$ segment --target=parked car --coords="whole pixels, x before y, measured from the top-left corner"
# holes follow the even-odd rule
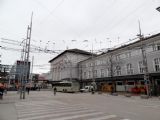
[[[91,89],[93,89],[93,86],[85,86],[84,88],[80,89],[80,92],[91,92]]]

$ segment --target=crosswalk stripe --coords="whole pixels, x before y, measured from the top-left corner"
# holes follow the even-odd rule
[[[23,114],[32,113],[43,112],[47,110],[47,111],[51,111],[58,110],[56,111],[61,110],[70,110],[75,109],[73,110],[80,109],[88,109],[85,107],[76,107],[78,108],[72,107],[64,107],[62,108],[42,108],[34,110],[33,109],[25,111],[21,112],[23,111],[18,111],[19,114]]]
[[[59,112],[66,112],[79,111],[90,110],[86,108],[84,109],[75,109],[67,110],[69,109],[61,110],[63,109],[59,110],[54,110],[50,111],[52,110],[48,111],[50,110],[46,110],[42,112],[35,111],[37,112],[31,112],[23,114],[20,114],[19,117],[23,117],[35,115],[40,115],[45,114],[43,115],[47,114],[51,114],[49,113],[56,114]]]
[[[74,115],[66,117],[61,117],[57,119],[57,117],[56,120],[63,120],[73,119],[81,117],[89,116],[102,114],[102,112],[96,112],[92,113],[86,113],[79,115]],[[48,119],[51,120],[55,120],[55,119]]]
[[[56,105],[58,106],[48,107],[47,106],[35,107],[33,105],[33,108],[31,107],[26,108],[24,105],[23,109],[18,109],[20,108],[16,106],[18,111],[20,112],[18,113],[25,113],[29,111],[34,111],[32,112],[37,111],[42,111],[46,109],[48,110],[57,109],[67,109],[65,108],[71,109],[76,107],[77,108],[87,108],[82,106],[77,105],[71,106],[73,105],[69,106],[60,106]]]
[[[83,114],[87,112],[96,112],[93,110],[89,110],[85,111],[86,110],[82,111],[78,111],[70,112],[60,113],[52,114],[44,115],[34,116],[32,117],[28,116],[28,118],[22,118],[18,120],[33,120],[37,119],[37,120],[41,118],[45,118],[46,120],[46,117],[59,117],[63,115],[63,116],[66,115],[70,115],[71,116],[75,114]]]
[[[132,120],[130,119],[120,119],[123,120]]]
[[[106,116],[98,117],[98,120],[104,120],[117,117],[116,115],[108,115]],[[97,118],[92,118],[90,119],[85,119],[88,120],[97,120]]]
[[[87,105],[81,104],[69,104],[60,102],[52,101],[45,101],[45,104],[44,101],[23,101],[18,103],[15,103],[15,104],[18,115],[18,120],[78,120],[111,120],[109,119],[116,120],[131,120],[118,117],[116,115],[112,114],[110,114],[110,115],[102,111],[97,111],[86,106]]]
[[[37,104],[33,103],[32,104],[30,103],[24,103],[26,104],[21,104],[21,105],[16,104],[16,106],[21,108],[25,106],[26,105],[28,105],[25,107],[32,106],[38,106],[36,107],[41,106],[53,106],[58,105],[54,103],[47,104],[35,103]],[[67,104],[57,104],[59,105],[65,105]]]

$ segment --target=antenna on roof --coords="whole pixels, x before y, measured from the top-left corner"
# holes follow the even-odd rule
[[[140,41],[143,37],[141,30],[140,21],[138,20],[139,32],[139,34],[137,36],[139,37]]]

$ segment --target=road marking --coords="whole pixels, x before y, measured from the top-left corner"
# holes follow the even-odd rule
[[[62,110],[63,109],[59,110],[54,110],[56,109],[52,110],[48,110],[42,111],[41,112],[37,111],[33,113],[34,112],[30,112],[23,114],[19,114],[20,119],[21,118],[29,116],[36,116],[40,115],[53,114],[53,113],[56,114],[60,112],[60,113],[64,112],[68,112],[81,111],[90,110],[86,108],[82,109],[74,109],[76,108],[69,110],[68,109]]]
[[[18,116],[18,120],[78,120],[76,119],[83,120],[105,120],[112,119],[121,120],[131,120],[129,119],[124,119],[120,118],[115,115],[110,115],[102,111],[98,111],[90,108],[89,106],[82,104],[70,104],[72,105],[65,103],[67,104],[60,103],[62,102],[51,101],[47,100],[49,101],[41,101],[29,101],[17,102],[15,105],[17,110]]]
[[[123,120],[131,120],[129,119],[120,119]]]
[[[117,117],[116,115],[106,115],[108,116],[104,116],[96,118],[86,119],[87,120],[103,120],[106,119],[104,120]]]
[[[57,117],[56,120],[63,120],[73,119],[81,117],[91,116],[96,115],[102,114],[102,112],[91,112],[93,113],[88,113],[84,114],[86,113],[80,115],[76,115],[65,117],[61,117],[57,119]],[[51,120],[55,120],[55,119],[48,119]],[[97,119],[99,120],[99,118]]]
[[[33,117],[28,116],[28,118],[22,118],[18,120],[33,120],[38,119],[36,120],[41,119],[42,119],[42,118],[46,120],[47,117],[47,120],[50,119],[48,120],[52,120],[52,118],[57,117],[66,116],[63,118],[71,118],[76,114],[81,114],[83,115],[79,115],[77,116],[82,116],[86,114],[88,115],[89,114],[95,114],[93,113],[97,114],[101,114],[99,113],[98,113],[93,110],[88,110],[90,111],[80,111],[76,112],[78,111],[74,112],[68,112],[62,113],[50,114],[46,115],[32,116]],[[55,119],[58,120],[58,118]],[[87,112],[89,113],[86,113]],[[67,116],[69,117],[66,117]]]

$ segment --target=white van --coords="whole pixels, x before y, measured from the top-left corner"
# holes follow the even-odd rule
[[[93,87],[94,86],[85,86],[84,88],[80,89],[80,92],[90,92]]]

